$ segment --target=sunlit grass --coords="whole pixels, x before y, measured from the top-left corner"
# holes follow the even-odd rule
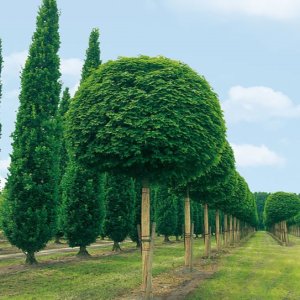
[[[244,246],[236,249],[232,255],[223,258],[218,272],[209,280],[204,281],[193,295],[189,297],[190,300],[195,299],[203,299],[242,300],[247,299],[251,300],[300,299],[300,239],[294,237],[290,237],[293,246],[287,247],[282,247],[265,232],[258,232],[255,236],[248,241]]]

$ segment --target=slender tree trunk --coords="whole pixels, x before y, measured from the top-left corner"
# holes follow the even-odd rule
[[[228,245],[228,223],[227,214],[224,214],[224,246],[227,247]]]
[[[235,246],[237,239],[237,224],[236,217],[234,217],[233,220],[233,243]]]
[[[209,256],[209,229],[208,212],[208,205],[206,204],[204,204],[204,237],[205,249],[204,256],[207,257]]]
[[[187,194],[185,198],[185,243],[185,267],[191,270],[192,269],[192,265],[191,240],[191,221],[190,204],[190,200],[189,193],[187,190]]]
[[[229,222],[229,244],[232,245],[233,243],[233,219],[232,215],[230,215]]]
[[[80,246],[79,253],[78,251],[77,256],[82,257],[89,257],[90,255],[87,250],[86,247],[87,246]]]
[[[180,241],[179,237],[180,236],[176,235],[176,241]]]
[[[141,230],[142,252],[142,291],[144,295],[150,288],[150,293],[152,293],[152,275],[149,271],[149,267],[151,270],[151,266],[149,265],[150,243],[150,190],[148,181],[144,180],[143,182],[142,193],[141,219]]]
[[[33,265],[38,263],[35,257],[35,252],[31,251],[28,251],[26,254],[26,259],[25,263],[29,265]]]
[[[216,238],[217,250],[219,251],[221,248],[220,231],[220,214],[218,208],[216,211]]]

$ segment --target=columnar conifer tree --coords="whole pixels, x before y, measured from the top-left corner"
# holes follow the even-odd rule
[[[13,137],[13,152],[11,156],[11,163],[7,186],[8,190],[6,199],[8,208],[4,215],[3,225],[5,233],[11,243],[21,249],[26,255],[26,263],[31,264],[36,263],[35,253],[44,247],[54,234],[56,219],[56,206],[58,190],[58,152],[56,116],[61,86],[59,81],[60,75],[59,67],[60,61],[58,55],[60,41],[58,31],[59,27],[58,23],[59,17],[55,0],[43,0],[36,22],[37,27],[33,37],[27,60],[21,76],[20,106],[17,116],[16,127]]]
[[[123,175],[108,174],[107,177],[106,200],[106,214],[105,227],[106,235],[114,241],[113,251],[117,251],[121,250],[119,243],[123,241],[129,234],[132,230],[134,218],[134,208],[136,193],[135,194],[134,181],[129,176]]]
[[[156,209],[155,213],[156,217],[156,229],[158,233],[164,235],[164,241],[170,243],[169,236],[174,235],[177,222],[177,214],[176,210],[177,208],[176,197],[167,186],[162,185],[157,189],[156,205]]]
[[[99,67],[101,63],[100,54],[99,29],[96,28],[92,30],[92,31],[89,38],[89,44],[88,48],[86,52],[86,58],[83,67],[82,71],[81,82],[82,82],[88,77],[89,77],[93,70],[94,70]]]
[[[67,168],[68,156],[66,144],[64,137],[65,125],[65,116],[69,108],[70,101],[71,97],[70,95],[69,88],[66,88],[63,93],[62,98],[59,104],[58,114],[57,118],[58,120],[58,124],[60,135],[60,155],[59,162],[60,160],[59,173],[59,184],[60,182],[57,210],[57,227],[55,235],[56,243],[59,243],[59,239],[63,236],[63,215],[62,210],[63,200],[62,202],[63,195],[62,180]]]
[[[85,164],[80,163],[67,145],[69,158],[68,165],[63,184],[64,191],[63,202],[64,228],[67,239],[70,246],[80,246],[78,256],[89,256],[86,247],[95,241],[98,235],[102,233],[105,214],[105,194],[106,176],[97,172],[93,169],[87,168]],[[99,42],[99,29],[94,29],[90,35],[89,46],[86,52],[86,58],[83,66],[81,83],[90,76],[93,71],[101,64]]]

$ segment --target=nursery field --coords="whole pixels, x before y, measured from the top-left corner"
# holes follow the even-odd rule
[[[73,256],[76,252],[61,253],[39,256],[40,265],[29,267],[23,264],[25,258],[16,258],[0,260],[0,299],[135,299],[141,282],[140,253],[135,247],[134,243],[124,243],[122,252],[118,254],[111,253],[111,245],[98,248],[89,248],[93,258],[85,259],[79,259]],[[281,247],[267,232],[258,232],[239,246],[225,251],[209,260],[200,259],[204,249],[203,239],[195,239],[194,248],[196,270],[190,278],[199,286],[193,291],[186,291],[187,295],[183,294],[177,299],[292,299],[300,299],[300,288],[299,284],[300,276],[300,262],[298,258],[300,254],[300,239],[290,235],[291,247]],[[176,282],[176,271],[181,272],[184,259],[183,242],[163,243],[163,238],[156,238],[154,269],[154,287],[158,280],[165,281],[164,289],[167,285],[167,274],[173,273],[172,280]],[[178,282],[177,289],[191,289]],[[176,287],[172,286],[174,290],[166,291],[171,295],[176,295]],[[157,285],[153,292],[156,297],[159,293]],[[211,271],[209,276],[197,276],[207,274],[207,270]]]
[[[194,294],[187,298],[190,300],[194,299],[220,299],[224,300],[253,299],[261,300],[294,299],[300,299],[300,262],[299,258],[300,252],[300,238],[290,236],[291,245],[288,247],[281,247],[270,235],[265,232],[257,232],[245,245],[238,249],[234,253],[221,260],[218,271],[210,279],[203,282]]]

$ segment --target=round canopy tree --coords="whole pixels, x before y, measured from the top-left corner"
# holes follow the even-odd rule
[[[162,57],[153,58],[145,56],[135,58],[121,58],[115,61],[109,61],[101,66],[89,77],[81,85],[72,102],[68,116],[69,123],[67,135],[74,157],[90,168],[96,168],[100,171],[117,171],[142,181],[143,188],[142,205],[142,232],[143,266],[147,265],[150,242],[150,230],[149,226],[150,210],[150,197],[149,183],[166,180],[166,178],[173,178],[182,182],[189,181],[191,177],[203,174],[215,163],[225,138],[225,127],[219,102],[216,95],[206,80],[185,64]],[[146,287],[147,276],[144,271],[143,282],[143,287]]]
[[[266,200],[264,212],[266,225],[269,226],[280,222],[285,221],[293,217],[299,213],[300,209],[300,198],[296,194],[281,192],[277,192],[268,196],[267,200]]]

